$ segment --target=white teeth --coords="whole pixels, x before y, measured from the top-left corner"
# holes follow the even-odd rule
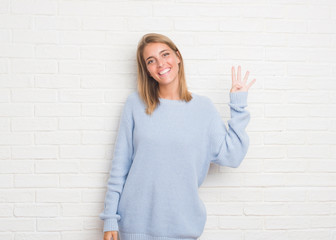
[[[162,75],[168,72],[169,70],[170,72],[170,68],[168,68],[164,70],[159,73],[161,75]]]

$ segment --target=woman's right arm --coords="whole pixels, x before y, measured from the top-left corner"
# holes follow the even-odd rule
[[[129,95],[126,101],[124,106],[122,112],[119,122],[119,127],[118,132],[114,146],[114,152],[107,186],[107,190],[104,203],[104,208],[103,212],[99,214],[100,219],[104,221],[104,232],[119,231],[118,220],[120,220],[120,216],[117,212],[119,201],[120,196],[122,192],[132,161],[133,149],[133,130],[134,122],[133,124],[132,105],[132,100]]]

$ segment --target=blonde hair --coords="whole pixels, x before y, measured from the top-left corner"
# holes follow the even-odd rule
[[[159,89],[159,83],[153,78],[148,73],[145,61],[143,57],[144,48],[150,43],[163,43],[167,45],[176,53],[180,60],[179,67],[178,77],[179,81],[179,93],[180,99],[188,102],[192,99],[192,95],[188,90],[185,76],[184,65],[182,56],[178,49],[171,39],[161,34],[153,33],[148,33],[143,36],[140,40],[138,44],[137,51],[137,83],[138,91],[139,95],[147,106],[146,111],[147,114],[151,115],[159,103],[160,103],[158,91]]]

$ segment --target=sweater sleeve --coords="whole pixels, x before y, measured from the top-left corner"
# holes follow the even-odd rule
[[[249,144],[249,138],[245,130],[250,119],[250,114],[245,108],[247,105],[247,98],[248,92],[230,92],[230,103],[228,104],[230,107],[231,119],[228,120],[228,130],[226,127],[217,109],[215,111],[215,115],[211,121],[210,126],[210,147],[211,161],[221,166],[225,166],[235,168],[239,167],[245,156],[247,152]]]
[[[132,108],[130,98],[128,98],[124,106],[119,122],[119,127],[118,132],[114,146],[114,151],[109,177],[107,184],[107,191],[105,196],[104,209],[99,215],[100,219],[104,221],[104,232],[109,231],[119,231],[118,225],[118,221],[121,218],[119,214],[117,214],[117,210],[121,193],[131,165],[133,152],[133,140],[132,142],[133,130]]]

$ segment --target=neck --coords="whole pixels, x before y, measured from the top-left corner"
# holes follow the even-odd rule
[[[178,86],[162,85],[160,85],[158,94],[160,98],[170,99],[173,100],[180,100],[179,92],[178,90]]]

